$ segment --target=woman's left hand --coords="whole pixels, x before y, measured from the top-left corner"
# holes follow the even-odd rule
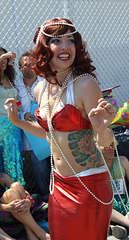
[[[113,108],[111,107],[113,106],[102,98],[101,97],[98,101],[98,106],[95,108],[91,109],[91,110],[88,115],[90,121],[92,125],[94,130],[99,131],[103,131],[109,126],[111,121],[112,121],[114,114],[116,110]]]

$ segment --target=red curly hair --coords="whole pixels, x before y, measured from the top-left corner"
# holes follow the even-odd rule
[[[53,57],[53,53],[48,45],[49,42],[51,38],[42,33],[41,32],[37,45],[30,51],[32,57],[31,62],[34,70],[37,76],[38,75],[44,77],[46,80],[50,82],[50,80],[51,76],[55,77],[55,82],[59,84],[56,77],[56,71],[54,72],[53,73],[50,67],[49,62],[52,58]],[[92,64],[91,65],[92,61],[90,58],[88,51],[86,51],[86,43],[83,42],[81,36],[79,32],[77,32],[73,34],[75,42],[76,54],[75,61],[74,59],[73,65],[74,69],[73,71],[75,76],[77,76],[84,73],[88,73],[95,77],[97,76],[92,72],[96,69],[95,68]],[[44,31],[46,33],[54,36],[64,34],[69,30],[70,30],[71,34],[76,30],[73,26],[65,25],[58,24],[58,25],[47,25]],[[44,23],[43,25],[55,23],[59,23],[64,22],[69,24],[73,23],[69,20],[65,18],[56,18],[51,20]],[[37,30],[33,40],[35,44],[40,30],[40,26]]]

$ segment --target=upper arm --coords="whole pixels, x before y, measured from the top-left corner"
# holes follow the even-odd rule
[[[87,115],[88,115],[88,114],[91,110],[92,108],[96,108],[98,104],[98,100],[103,97],[102,93],[98,85],[97,81],[96,81],[89,76],[84,76],[86,77],[81,78],[80,85],[79,84],[80,94],[82,108],[84,108]]]
[[[126,176],[129,182],[129,163],[128,159],[124,156],[120,156],[120,159],[122,164],[125,169]]]
[[[12,183],[13,183],[13,181],[9,175],[5,173],[0,173],[0,182],[1,182],[3,187],[8,187],[9,188]]]

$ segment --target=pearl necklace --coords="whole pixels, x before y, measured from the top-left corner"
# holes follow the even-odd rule
[[[58,75],[63,74],[69,71],[70,69],[71,71],[71,67],[63,71],[57,72]]]
[[[75,176],[77,174],[71,165],[68,161],[59,145],[55,139],[53,135],[53,129],[54,131],[51,120],[54,114],[55,108],[56,110],[55,106],[56,104],[56,108],[61,98],[61,96],[64,90],[68,85],[67,84],[69,78],[71,74],[71,72],[70,72],[65,81],[62,87],[61,91],[58,92],[59,98],[57,96],[57,98],[53,107],[52,112],[50,117],[49,107],[48,90],[48,86],[47,89],[46,106],[47,122],[50,134],[50,140],[51,158],[51,168],[50,185],[50,194],[52,195],[54,191],[54,168],[53,164],[52,145],[52,141],[54,141],[55,145],[56,145],[65,161],[68,165],[72,171]],[[104,202],[94,195],[90,190],[82,181],[80,178],[81,177],[76,176],[78,180],[91,195],[98,201],[104,205],[110,205],[113,201],[114,195],[113,193],[112,199],[108,202]],[[73,82],[82,76],[86,75],[90,75],[88,74],[83,74],[75,78],[72,82]],[[47,85],[50,84],[49,82]]]
[[[51,83],[47,82],[47,92],[46,103],[47,101],[46,106],[46,108],[47,122],[50,133],[50,141],[51,157],[50,155],[51,163],[51,167],[50,184],[50,194],[52,194],[54,190],[54,171],[53,162],[53,158],[52,151],[53,153],[52,146],[52,142],[53,134],[52,136],[53,127],[51,121],[51,120],[53,116],[57,106],[60,101],[62,95],[64,90],[65,89],[68,82],[68,80],[72,73],[72,69],[69,73],[62,86],[61,91],[60,91],[56,94],[56,98],[54,103],[53,106],[51,113],[51,114],[50,116],[49,105],[49,88],[50,84]]]
[[[63,93],[63,92],[67,86],[68,80],[72,73],[72,70],[71,70],[68,75],[64,82],[63,83],[63,84],[60,91],[56,94],[56,98],[54,103],[53,106],[51,114],[51,116],[49,116],[50,114],[48,115],[49,117],[50,122],[55,112],[57,106],[60,100]],[[50,84],[51,83],[47,82],[47,100],[49,100],[49,90]],[[49,108],[49,106],[47,103],[47,108]]]
[[[13,90],[14,95],[13,93],[14,97],[15,101],[16,99],[16,93],[15,89],[13,85],[7,76],[5,75],[6,80],[8,81],[11,87],[12,88],[7,88],[2,81],[2,78],[1,81],[2,85],[7,92],[9,96],[9,98],[11,98],[10,94],[9,89],[13,89]]]

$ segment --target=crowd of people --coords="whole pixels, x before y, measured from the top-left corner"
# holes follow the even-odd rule
[[[38,27],[34,37],[35,46],[28,52],[23,53],[19,60],[19,69],[22,73],[22,78],[14,82],[14,78],[15,74],[9,74],[15,68],[9,65],[9,60],[15,59],[16,55],[12,52],[8,52],[4,49],[0,47],[0,92],[5,91],[1,97],[0,119],[2,127],[5,123],[5,130],[1,129],[0,147],[1,151],[0,178],[1,193],[0,204],[0,212],[10,212],[12,219],[24,227],[27,233],[28,239],[75,240],[85,240],[87,235],[89,240],[106,240],[108,235],[110,220],[128,228],[128,211],[119,213],[119,207],[115,208],[118,202],[118,198],[121,193],[114,196],[111,182],[110,171],[113,179],[118,179],[122,186],[120,174],[115,174],[116,169],[115,165],[117,161],[114,157],[114,137],[110,124],[115,112],[111,104],[104,99],[97,80],[93,63],[86,48],[87,47],[78,31],[70,20],[63,18],[56,18],[45,22],[41,27]],[[32,196],[25,190],[24,177],[22,177],[23,169],[23,160],[22,155],[23,149],[31,152],[31,157],[34,175],[36,179],[40,195]],[[45,206],[45,212],[48,205],[48,213],[49,233],[44,231],[36,222],[40,219],[35,217],[37,197],[39,202]],[[128,179],[129,174],[128,161],[125,157],[119,157],[121,161]],[[9,141],[11,141],[9,159],[4,155],[8,150]],[[125,189],[122,188],[123,197],[128,206],[128,197],[125,199]],[[17,134],[22,133],[21,137],[18,141],[15,135],[15,128]],[[5,222],[2,228],[6,233],[15,238],[15,235],[11,235],[4,227]],[[24,144],[20,150],[18,145],[19,142]],[[14,145],[16,153],[12,152],[12,145]],[[46,216],[42,213],[42,220],[46,220]],[[127,234],[126,229],[121,237],[123,237]],[[39,147],[35,147],[37,138]],[[7,135],[11,136],[11,140],[8,140]],[[12,166],[16,167],[11,173]],[[6,134],[2,131],[8,130]],[[106,164],[102,156],[106,159]],[[4,190],[7,185],[8,190]],[[121,226],[118,228],[123,230]]]
[[[43,140],[39,149],[47,154],[42,154],[42,159],[39,160],[35,155],[29,143],[28,139],[24,137],[24,132],[20,128],[16,127],[9,121],[7,116],[7,112],[4,107],[4,103],[7,98],[13,98],[19,102],[22,106],[19,110],[18,114],[21,119],[25,117],[26,122],[28,120],[27,115],[35,121],[34,115],[31,115],[32,103],[36,103],[34,96],[34,88],[38,81],[36,83],[36,76],[27,65],[28,57],[28,52],[24,53],[19,60],[19,69],[23,74],[23,78],[18,81],[15,81],[15,74],[16,76],[14,65],[16,54],[13,52],[7,52],[4,48],[0,47],[0,98],[1,100],[0,117],[1,128],[0,133],[0,173],[8,175],[8,179],[6,175],[7,182],[3,185],[3,181],[4,175],[1,175],[0,182],[1,197],[0,202],[0,225],[2,228],[1,235],[3,235],[3,230],[5,234],[2,239],[6,239],[8,233],[9,234],[8,238],[20,236],[23,231],[23,225],[25,228],[27,233],[28,239],[38,239],[42,235],[40,239],[44,239],[43,230],[40,226],[41,219],[46,222],[47,230],[48,228],[47,224],[48,222],[47,218],[48,206],[47,204],[49,195],[50,169],[50,150],[49,146]],[[18,217],[12,209],[15,209],[17,206],[13,199],[23,199],[23,193],[22,198],[17,194],[11,191],[7,191],[5,195],[5,188],[9,188],[12,182],[15,182],[15,190],[21,188],[23,192],[23,190],[26,185],[23,174],[23,161],[25,161],[23,155],[23,151],[27,150],[31,153],[31,160],[33,169],[33,173],[37,183],[39,196],[36,195],[36,201],[35,208],[31,210],[33,215],[37,222],[39,221],[39,226],[30,214],[25,215],[25,212],[23,211],[22,215]],[[9,193],[10,198],[3,206],[4,201],[4,197]],[[27,89],[26,85],[29,85],[30,89],[30,95],[25,94]],[[21,205],[20,200],[18,203],[20,208]],[[20,220],[23,224],[18,224]],[[22,204],[24,209],[25,209],[24,203]],[[28,228],[28,222],[31,225]],[[39,82],[43,79],[39,78]],[[47,234],[45,239],[48,239]],[[30,207],[28,204],[28,210]],[[19,221],[15,220],[18,219]]]

